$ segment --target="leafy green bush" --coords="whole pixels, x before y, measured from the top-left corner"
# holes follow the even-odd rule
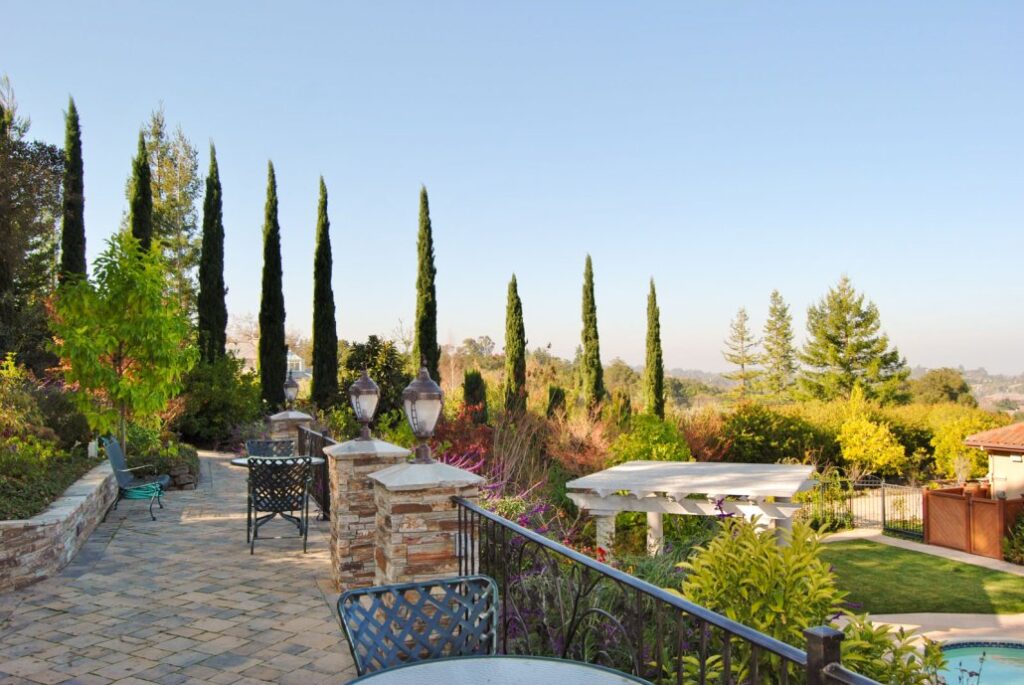
[[[1024,565],[1024,513],[1018,515],[1013,525],[1002,542],[1003,553],[1005,560],[1012,563]]]
[[[52,430],[56,436],[59,446],[65,449],[69,449],[77,444],[86,445],[92,438],[92,433],[85,415],[81,413],[72,401],[67,390],[63,387],[58,385],[45,385],[37,387],[34,393],[39,409],[46,427]]]
[[[0,363],[0,436],[5,437],[34,435],[39,436],[43,423],[43,416],[31,389],[31,377],[25,369],[16,365],[14,353],[8,353]]]
[[[610,448],[610,464],[616,464],[638,460],[668,461],[690,461],[691,457],[688,444],[675,424],[665,421],[653,415],[639,414],[631,417],[628,422],[628,429],[616,438]]]
[[[843,630],[845,636],[841,646],[841,661],[846,668],[881,683],[892,683],[900,685],[939,685],[944,682],[939,674],[945,668],[945,659],[938,643],[925,638],[923,650],[919,651],[915,637],[903,628],[895,629],[890,625],[873,625],[868,614],[850,616]]]
[[[53,444],[31,436],[0,438],[0,520],[20,519],[29,518],[41,512],[73,483],[98,462],[87,458],[84,450],[76,450],[71,453],[58,451]]]
[[[190,445],[177,442],[161,435],[158,431],[135,424],[129,424],[126,431],[126,461],[130,468],[146,465],[153,465],[156,474],[169,474],[173,470],[182,466],[187,467],[189,473],[197,477],[199,473],[199,460],[197,450]]]
[[[799,417],[779,412],[757,403],[743,403],[726,418],[723,428],[723,440],[729,445],[724,461],[747,463],[776,463],[785,460],[803,460],[808,454],[817,454],[821,451],[823,439],[811,424]],[[825,436],[824,442],[832,441],[831,436]]]
[[[250,423],[260,418],[262,411],[260,388],[255,373],[243,371],[242,361],[228,354],[212,363],[200,363],[191,370],[185,381],[182,410],[174,422],[173,427],[187,441],[208,445],[216,445],[230,439],[237,426]]]

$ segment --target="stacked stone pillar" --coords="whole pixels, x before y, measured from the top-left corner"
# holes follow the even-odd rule
[[[371,475],[376,513],[376,556],[375,585],[408,582],[419,582],[457,575],[459,570],[458,529],[458,511],[452,497],[474,499],[478,497],[483,478],[467,471],[442,463],[408,463],[390,467]]]
[[[328,462],[331,501],[330,544],[333,578],[341,591],[374,585],[376,571],[375,548],[377,537],[377,509],[374,498],[374,483],[369,479],[372,473],[406,461],[410,454],[409,450],[383,441],[373,439],[369,440],[354,440],[330,446],[324,449]]]

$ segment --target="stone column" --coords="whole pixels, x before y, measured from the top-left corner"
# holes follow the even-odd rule
[[[297,441],[298,437],[298,430],[300,426],[309,427],[312,422],[312,417],[308,414],[293,410],[286,410],[273,415],[269,417],[269,429],[272,439],[293,439]]]
[[[397,465],[372,474],[376,512],[376,564],[375,585],[405,582],[419,582],[458,575],[459,567],[456,541],[458,534],[458,510],[450,499],[454,496],[472,499],[479,496],[479,486],[485,481],[482,477],[450,465],[435,462],[427,464],[413,463]]]
[[[323,448],[327,458],[331,500],[330,543],[333,579],[340,590],[369,587],[374,584],[376,566],[374,552],[376,541],[376,506],[374,500],[373,482],[368,477],[374,472],[406,461],[411,452],[407,449],[379,440],[352,440]]]

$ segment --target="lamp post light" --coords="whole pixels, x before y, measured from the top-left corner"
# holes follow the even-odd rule
[[[287,403],[290,409],[295,400],[299,390],[299,385],[293,378],[291,369],[290,371],[289,369],[287,378],[284,384],[284,392]]]
[[[414,463],[432,463],[431,451],[427,441],[432,435],[443,406],[443,394],[441,388],[430,377],[424,362],[416,378],[403,390],[402,397],[406,416],[413,433],[420,442],[415,451]]]
[[[379,387],[368,375],[365,367],[360,378],[350,386],[349,391],[350,401],[357,419],[362,425],[359,440],[371,440],[369,425],[373,418],[379,401],[380,392]]]

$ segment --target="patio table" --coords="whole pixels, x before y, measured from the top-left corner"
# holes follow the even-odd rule
[[[541,657],[499,655],[457,657],[420,661],[364,675],[349,682],[370,685],[617,685],[650,684],[643,679],[597,665],[561,659]]]
[[[230,459],[230,463],[235,466],[248,467],[248,460],[274,459],[278,460],[287,459],[302,459],[307,457],[295,456],[286,457],[272,456],[268,456],[264,457],[260,456],[245,456]],[[325,459],[320,457],[309,457],[311,461],[311,466],[319,466],[325,464]]]

